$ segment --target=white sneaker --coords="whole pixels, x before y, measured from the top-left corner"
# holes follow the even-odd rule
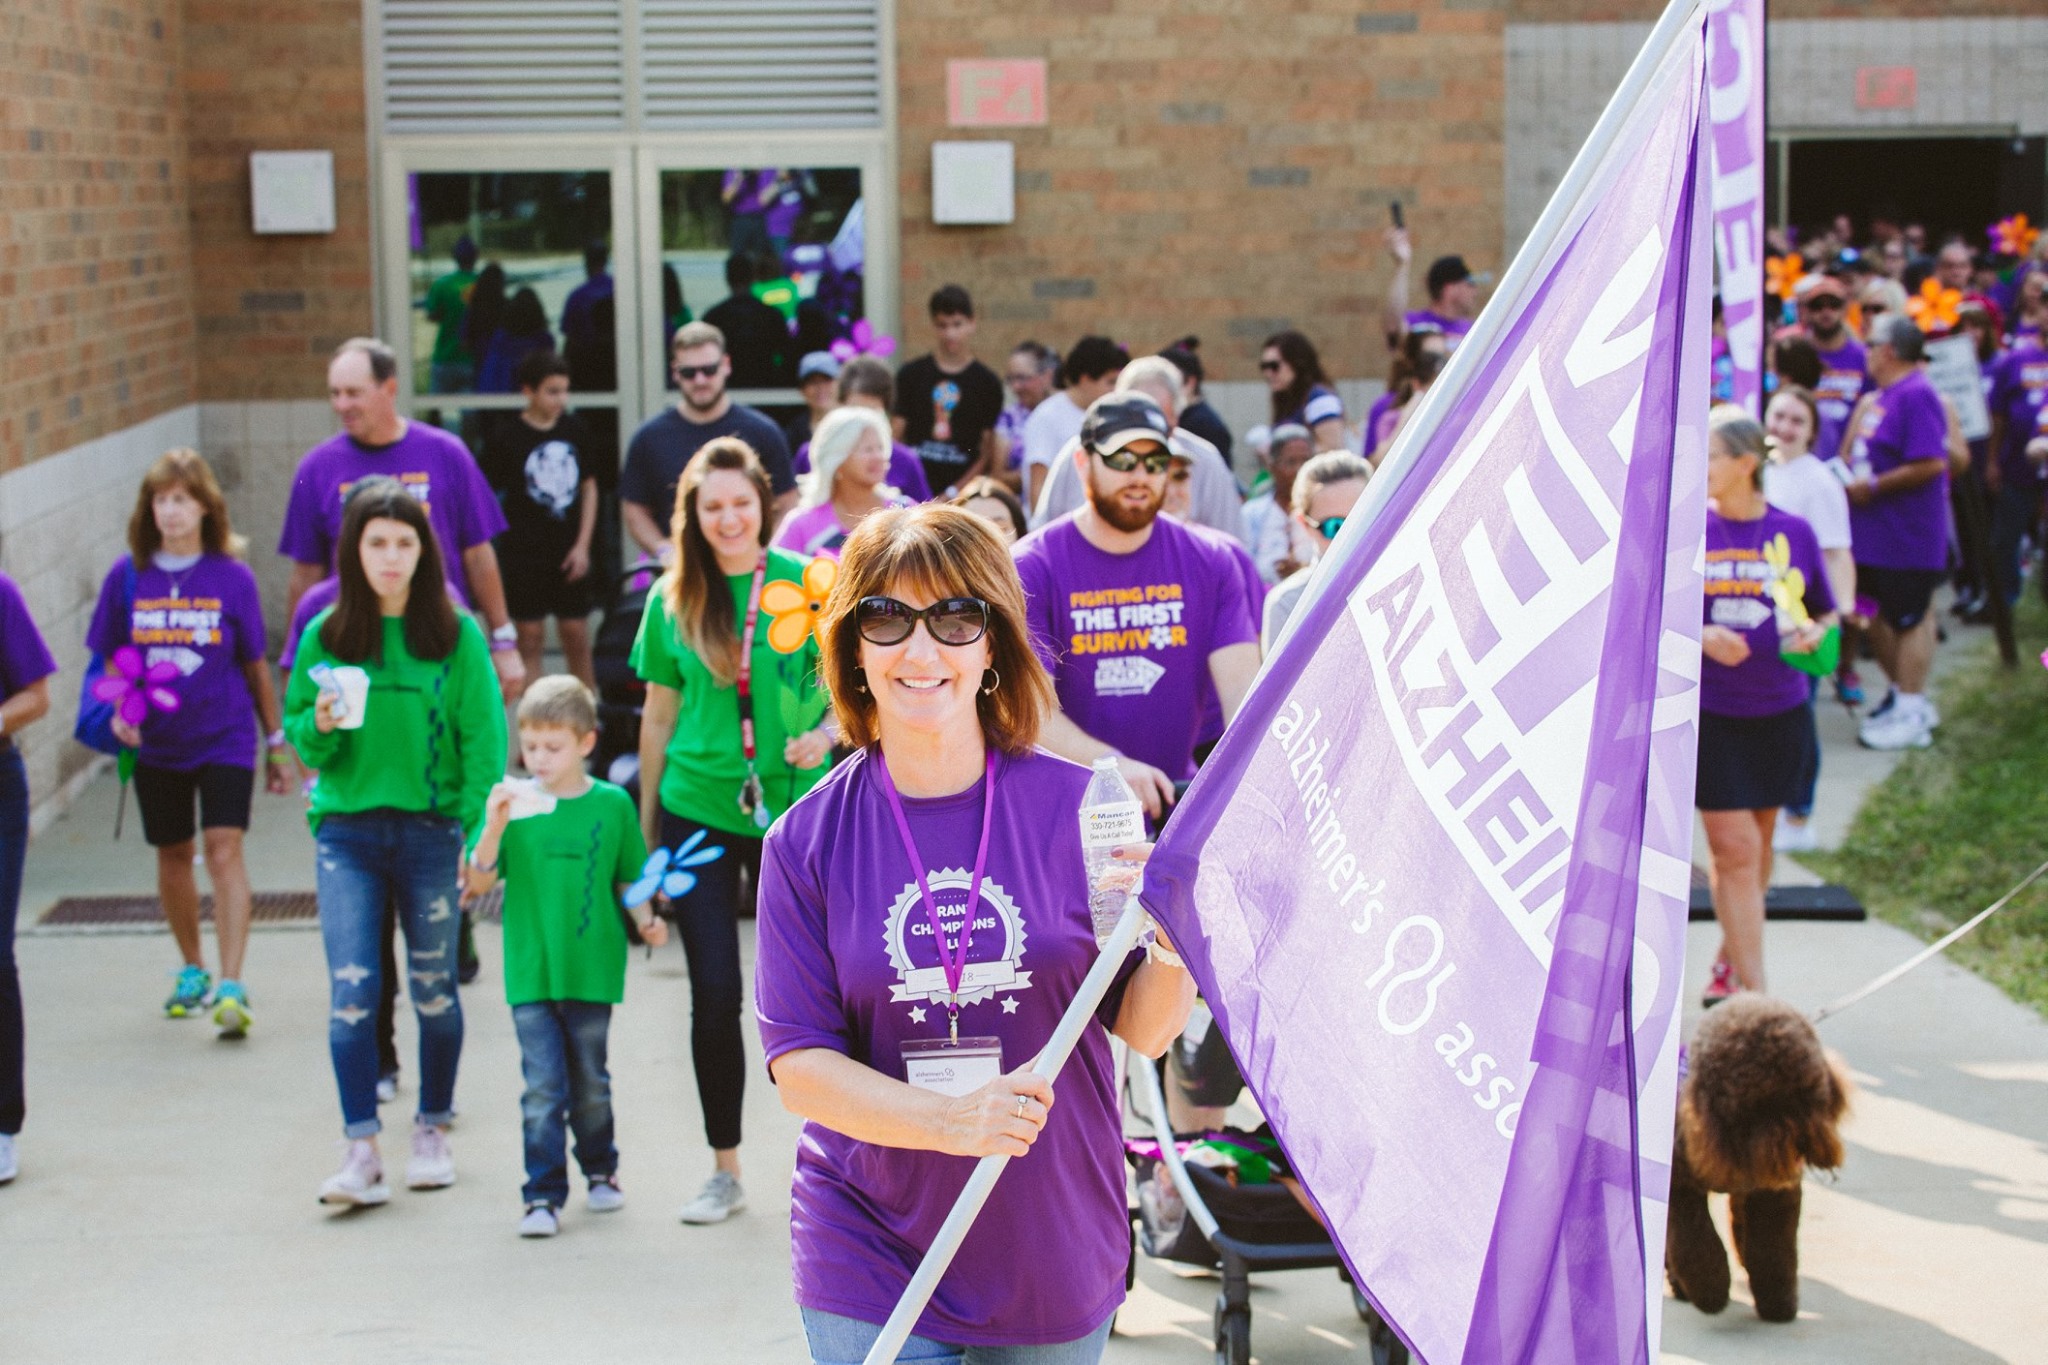
[[[718,1170],[706,1183],[698,1195],[682,1207],[678,1216],[683,1223],[697,1225],[716,1224],[745,1209],[746,1199],[739,1181],[728,1173]]]
[[[377,1101],[381,1104],[394,1102],[398,1095],[398,1076],[394,1074],[380,1076],[376,1088]]]
[[[0,1186],[13,1181],[18,1174],[18,1158],[15,1135],[0,1134]]]
[[[417,1123],[413,1129],[411,1151],[407,1166],[406,1183],[412,1190],[452,1187],[456,1180],[456,1172],[451,1149],[445,1132],[441,1128]]]
[[[552,1238],[559,1232],[559,1220],[556,1210],[544,1203],[534,1203],[528,1205],[518,1228],[518,1235],[523,1238]]]
[[[319,1187],[318,1201],[323,1204],[341,1206],[375,1206],[388,1202],[390,1194],[378,1154],[373,1144],[364,1138],[349,1141],[342,1167]]]
[[[1933,735],[1920,708],[1903,705],[1896,705],[1864,721],[1859,730],[1859,743],[1874,750],[1891,751],[1930,747]]]
[[[1941,722],[1940,714],[1930,694],[1922,694],[1921,708],[1927,727],[1932,729],[1940,726]]]
[[[597,1177],[590,1180],[587,1199],[588,1210],[593,1213],[615,1212],[623,1208],[625,1199],[614,1177]]]
[[[1819,846],[1810,822],[1795,822],[1788,819],[1781,819],[1776,826],[1773,837],[1773,850],[1780,852],[1795,852],[1816,851]]]

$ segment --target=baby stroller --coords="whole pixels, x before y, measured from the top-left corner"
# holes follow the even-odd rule
[[[626,571],[611,602],[606,606],[593,643],[593,667],[598,687],[599,741],[593,755],[592,771],[638,796],[638,752],[641,716],[646,696],[646,684],[636,675],[629,661],[651,586],[661,571],[659,562],[644,557]]]
[[[1139,1207],[1132,1211],[1132,1248],[1126,1288],[1135,1283],[1137,1254],[1217,1271],[1222,1281],[1213,1318],[1216,1365],[1247,1365],[1250,1360],[1250,1275],[1255,1271],[1332,1268],[1349,1281],[1328,1231],[1279,1183],[1233,1184],[1223,1173],[1183,1161],[1180,1141],[1172,1131],[1156,1067],[1134,1056],[1126,1070],[1142,1116],[1149,1123],[1153,1142],[1126,1142],[1126,1155],[1136,1175]],[[1367,1328],[1374,1365],[1410,1365],[1408,1350],[1354,1285],[1351,1290],[1355,1309]]]

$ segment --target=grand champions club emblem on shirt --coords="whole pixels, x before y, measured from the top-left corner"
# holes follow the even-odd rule
[[[998,882],[984,874],[969,950],[970,957],[962,976],[959,1002],[962,1006],[994,998],[997,993],[1030,988],[1030,972],[1018,970],[1025,953],[1026,930],[1017,905]],[[916,881],[906,881],[887,913],[884,944],[897,977],[891,996],[893,1001],[928,1001],[936,1006],[945,1004],[951,995]],[[971,887],[971,873],[962,867],[932,871],[927,879],[951,950],[964,924],[965,899]]]

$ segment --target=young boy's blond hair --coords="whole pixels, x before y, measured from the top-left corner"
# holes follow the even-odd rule
[[[570,675],[548,675],[528,686],[518,705],[516,719],[518,727],[556,727],[569,729],[579,737],[593,733],[598,725],[595,697],[581,681]]]

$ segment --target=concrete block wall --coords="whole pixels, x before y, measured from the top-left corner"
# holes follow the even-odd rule
[[[1313,337],[1332,375],[1380,377],[1386,362],[1377,319],[1390,268],[1382,243],[1390,199],[1403,201],[1422,261],[1457,250],[1479,270],[1500,268],[1503,0],[1299,0],[1282,7],[1231,0],[1081,0],[1008,8],[963,0],[896,0],[903,336],[912,354],[923,349],[925,300],[936,285],[957,280],[977,295],[987,356],[1029,336],[1062,348],[1086,330],[1105,332],[1144,352],[1191,332],[1202,336],[1205,363],[1219,381],[1254,381],[1263,337],[1290,324]],[[1006,227],[942,228],[930,223],[929,146],[936,139],[1004,138],[1017,144],[1017,222]],[[945,61],[973,57],[1042,57],[1048,61],[1049,127],[960,131],[946,126]]]
[[[178,0],[38,0],[8,4],[0,28],[0,357],[0,473],[78,446],[191,402],[194,396],[193,325],[182,91],[180,86],[181,8]]]

